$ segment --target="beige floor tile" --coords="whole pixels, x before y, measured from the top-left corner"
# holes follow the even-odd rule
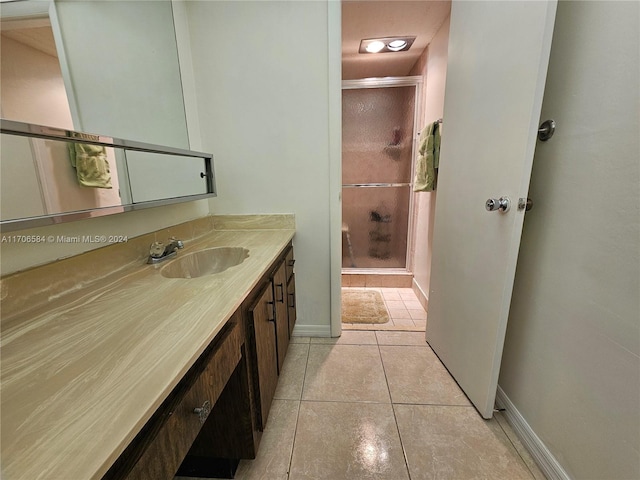
[[[393,403],[427,404],[438,405],[469,405],[469,401],[453,379],[430,348],[425,348],[418,346],[379,346],[382,357],[384,368]]]
[[[408,345],[428,347],[426,341],[424,332],[401,332],[381,331],[376,333],[377,340],[379,345]]]
[[[495,412],[494,417],[501,427],[530,471],[536,480],[546,480],[546,476],[542,472],[537,465],[518,437],[513,430],[502,412]]]
[[[309,349],[310,344],[294,344],[289,345],[286,356],[274,396],[275,399],[300,400],[302,393]]]
[[[310,343],[310,337],[304,336],[292,336],[290,339],[290,343]]]
[[[302,402],[300,412],[289,478],[291,480],[363,480],[367,479],[386,480],[400,480],[409,479],[391,405],[385,404],[375,404],[324,402]]]
[[[384,324],[342,324],[342,330],[362,330],[385,331],[413,331],[418,332],[420,331],[425,332],[425,326],[420,327],[416,326],[413,320],[414,324],[410,326],[401,326],[395,325],[389,322]]]
[[[398,318],[409,319],[411,318],[409,312],[404,308],[388,308],[389,315],[394,319]]]
[[[421,303],[417,300],[403,300],[405,307],[409,310],[413,310],[411,309],[418,310],[424,310]]]
[[[386,305],[389,310],[394,309],[406,309],[404,302],[401,300],[396,300],[398,301],[392,300],[385,300]]]
[[[415,320],[426,320],[427,316],[426,311],[425,313],[424,309],[420,308],[421,309],[409,309],[408,311],[410,315],[411,318]]]
[[[406,454],[412,480],[449,479],[463,480],[472,479],[491,479],[532,480],[533,477],[496,421],[484,421],[473,407],[431,406],[421,405],[394,405],[399,431]]]
[[[385,301],[402,301],[400,296],[398,292],[394,289],[380,289],[382,290],[382,294]]]
[[[349,345],[374,345],[378,343],[374,331],[343,331],[341,336],[336,338],[316,337],[311,339],[311,344]]]
[[[286,479],[292,452],[300,402],[285,400],[273,400],[265,430],[260,445],[257,457],[253,460],[241,460],[235,476],[235,480],[275,480]]]
[[[401,299],[408,301],[417,301],[417,298],[415,294],[411,288],[405,288],[403,289],[399,289],[398,288]]]
[[[427,321],[425,320],[413,319],[414,324],[418,327],[423,331],[426,329],[426,325]]]
[[[414,327],[415,325],[413,321],[414,320],[402,318],[396,318],[392,320],[395,326],[403,326]]]
[[[377,346],[355,345],[311,345],[309,355],[302,399],[307,400],[330,401],[373,402],[390,403],[390,398],[379,352]]]

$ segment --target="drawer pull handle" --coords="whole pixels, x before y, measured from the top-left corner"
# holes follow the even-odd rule
[[[291,299],[291,303],[289,305],[290,308],[295,308],[295,294],[293,293],[289,293],[290,299]]]
[[[275,312],[274,307],[275,303],[271,301],[267,301],[266,303],[271,307],[269,308],[268,306],[267,311],[267,320],[270,322],[274,322],[275,324]]]
[[[208,400],[203,403],[202,407],[196,408],[193,411],[193,413],[197,414],[199,418],[200,424],[204,424],[211,411],[211,406],[209,401]]]
[[[288,265],[288,266],[293,267],[295,263],[295,259],[291,260],[289,260]]]
[[[284,285],[281,283],[278,284],[276,284],[276,292],[277,294],[277,289],[280,288],[280,297],[275,300],[279,303],[284,303]]]

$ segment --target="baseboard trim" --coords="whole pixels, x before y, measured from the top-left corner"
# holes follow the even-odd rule
[[[499,385],[497,388],[496,405],[500,408],[504,408],[504,414],[506,419],[522,443],[545,476],[550,480],[571,480],[569,476],[546,446],[533,430],[511,401]]]
[[[412,288],[418,299],[421,304],[425,310],[428,310],[428,297],[421,287],[416,281],[413,277],[412,284]]]
[[[331,325],[306,325],[296,324],[292,332],[292,336],[321,337],[331,337]]]

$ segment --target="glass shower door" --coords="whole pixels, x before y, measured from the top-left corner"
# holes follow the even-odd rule
[[[343,119],[342,174],[343,251],[342,268],[366,268],[374,269],[387,268],[406,269],[410,208],[416,85],[372,88],[343,89],[342,96]]]

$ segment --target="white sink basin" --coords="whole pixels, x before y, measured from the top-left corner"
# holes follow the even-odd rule
[[[167,278],[195,278],[222,272],[229,268],[239,264],[249,257],[249,250],[242,247],[214,247],[184,255],[171,262],[161,269],[161,275]]]

